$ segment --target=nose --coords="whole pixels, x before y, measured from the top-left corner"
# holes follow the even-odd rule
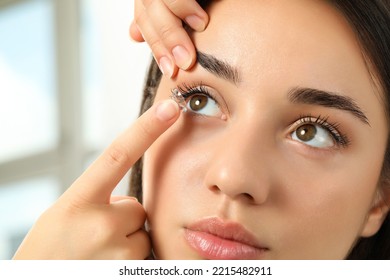
[[[233,200],[242,200],[254,204],[261,204],[267,201],[269,195],[272,182],[272,150],[270,140],[259,131],[251,129],[246,129],[242,126],[234,128],[230,128],[230,132],[225,133],[218,141],[223,144],[217,145],[217,149],[214,149],[212,158],[205,176],[205,184],[209,190],[216,194],[223,194],[229,197]]]

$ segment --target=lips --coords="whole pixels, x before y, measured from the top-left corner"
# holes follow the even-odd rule
[[[184,237],[188,244],[202,257],[208,259],[220,260],[237,259],[263,259],[265,254],[269,249],[258,242],[255,237],[239,224],[234,222],[227,222],[217,218],[206,218],[191,224],[185,228]]]

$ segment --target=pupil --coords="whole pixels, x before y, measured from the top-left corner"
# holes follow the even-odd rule
[[[191,110],[196,111],[198,111],[202,109],[207,105],[208,99],[206,96],[198,95],[199,96],[194,96],[190,101],[190,106]]]
[[[313,139],[314,139],[315,136],[317,131],[315,126],[311,124],[301,125],[297,130],[297,137],[302,141],[307,142]]]

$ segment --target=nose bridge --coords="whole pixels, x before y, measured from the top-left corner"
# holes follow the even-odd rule
[[[206,178],[206,184],[211,190],[223,193],[233,199],[241,197],[249,198],[255,203],[262,203],[267,199],[270,183],[270,166],[267,161],[271,155],[269,141],[271,140],[267,134],[262,132],[266,129],[260,122],[249,121],[245,122],[241,120],[239,123],[231,124],[229,128],[221,138],[221,142],[217,149],[214,150],[213,160],[210,164]]]

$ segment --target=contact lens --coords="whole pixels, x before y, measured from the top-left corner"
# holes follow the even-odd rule
[[[187,108],[185,99],[181,93],[178,89],[174,89],[172,90],[171,99],[172,99],[176,102],[177,102],[181,110],[182,109],[184,113],[185,112],[187,111]]]

